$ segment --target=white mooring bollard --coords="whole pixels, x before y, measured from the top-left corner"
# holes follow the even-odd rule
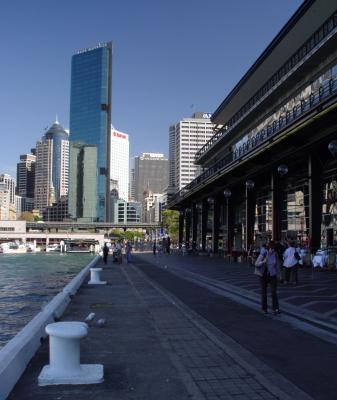
[[[88,284],[100,284],[104,285],[108,282],[104,281],[101,281],[100,278],[100,273],[102,270],[102,268],[90,268],[90,274],[91,272],[90,281],[89,280]]]
[[[99,364],[80,364],[80,339],[87,336],[88,330],[87,324],[82,322],[59,322],[46,325],[46,333],[50,336],[49,340],[50,364],[44,366],[38,378],[38,382],[39,386],[63,384],[91,384],[103,382],[103,365]]]

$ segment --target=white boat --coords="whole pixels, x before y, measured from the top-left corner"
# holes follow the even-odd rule
[[[33,241],[35,242],[28,242],[26,243],[27,251],[27,252],[32,253],[39,252],[41,251],[41,247],[38,247],[35,240]]]
[[[55,243],[56,244],[50,244],[46,246],[46,252],[59,252],[60,250],[60,248],[59,244]]]
[[[25,245],[25,244],[14,242],[8,242],[0,244],[0,253],[7,254],[22,254],[27,252],[27,248]]]

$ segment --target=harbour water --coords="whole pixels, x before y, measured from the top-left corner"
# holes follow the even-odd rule
[[[0,254],[0,349],[20,331],[41,309],[46,304],[83,268],[92,260],[93,255],[89,254],[31,253],[27,254]]]

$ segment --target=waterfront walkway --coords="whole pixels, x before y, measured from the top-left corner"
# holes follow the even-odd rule
[[[256,279],[251,268],[243,264],[226,264],[223,259],[191,256],[153,256],[149,254],[134,255],[133,264],[110,264],[103,270],[102,279],[109,281],[107,286],[88,286],[86,281],[73,299],[62,319],[83,321],[90,312],[96,313],[96,317],[90,325],[89,334],[82,342],[81,363],[100,363],[104,365],[104,383],[97,385],[55,386],[37,387],[37,378],[43,366],[48,363],[48,341],[45,341],[10,395],[9,400],[28,399],[119,399],[149,400],[222,399],[250,400],[275,399],[335,399],[335,379],[337,368],[337,353],[333,330],[325,337],[316,332],[307,333],[305,324],[299,329],[291,325],[292,311],[300,310],[301,304],[295,305],[289,299],[295,296],[302,288],[281,288],[282,304],[291,308],[280,317],[267,317],[258,312]],[[321,332],[323,322],[328,326],[336,315],[330,308],[322,312],[324,318],[316,323],[317,330]],[[315,281],[313,290],[323,289],[325,285],[322,274]],[[106,319],[106,325],[100,328],[95,324],[100,317]],[[300,280],[304,283],[307,272],[300,273]]]

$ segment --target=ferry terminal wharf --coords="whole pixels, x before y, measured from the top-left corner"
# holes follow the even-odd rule
[[[102,278],[109,283],[105,286],[87,285],[89,275],[60,319],[83,321],[91,311],[97,315],[90,324],[89,334],[81,343],[81,363],[100,363],[104,365],[104,383],[95,385],[65,385],[38,387],[37,378],[43,366],[48,363],[48,339],[44,342],[7,399],[19,399],[153,399],[208,399],[335,399],[335,380],[337,368],[337,352],[332,333],[329,338],[319,337],[291,325],[284,314],[279,317],[266,317],[251,306],[222,295],[219,288],[212,289],[210,283],[216,281],[215,272],[225,280],[227,267],[230,284],[236,286],[239,292],[243,290],[237,271],[242,269],[241,282],[247,271],[239,264],[225,264],[222,259],[199,257],[163,256],[154,257],[150,254],[136,254],[132,264],[113,265],[111,258],[102,272]],[[99,328],[95,323],[100,317],[106,320],[105,326]],[[205,271],[203,280],[197,281],[196,276],[201,270]],[[328,325],[331,318],[325,318]]]

